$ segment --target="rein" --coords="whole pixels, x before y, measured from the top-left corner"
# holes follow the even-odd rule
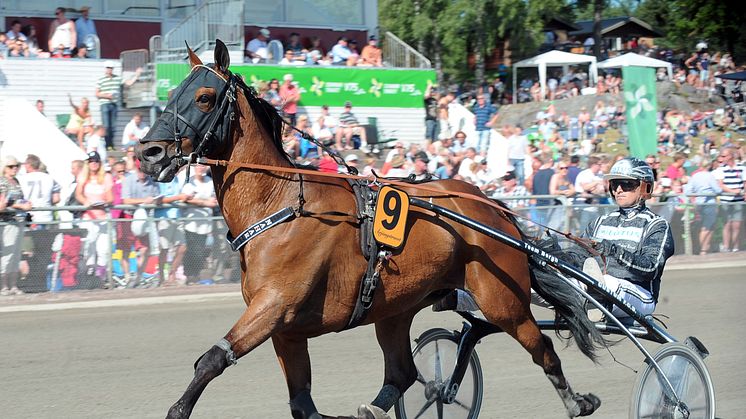
[[[368,180],[370,185],[389,185],[409,188],[437,194],[428,196],[432,198],[446,198],[457,197],[471,200],[486,204],[498,210],[502,215],[509,214],[545,228],[576,242],[591,253],[599,255],[587,240],[576,236],[569,232],[565,232],[546,226],[501,205],[487,198],[469,193],[456,191],[444,191],[440,189],[429,187],[424,184],[413,184],[408,182],[378,177],[374,175],[367,176],[339,173],[322,172],[294,167],[285,167],[248,163],[244,163],[227,160],[221,160],[199,157],[195,163],[205,165],[226,167],[231,166],[253,170],[270,171],[332,178],[362,180]]]

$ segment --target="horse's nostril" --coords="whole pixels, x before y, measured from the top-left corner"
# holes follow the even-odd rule
[[[165,150],[162,146],[158,145],[153,145],[143,149],[142,154],[144,159],[147,160],[156,161],[160,160],[163,156]]]

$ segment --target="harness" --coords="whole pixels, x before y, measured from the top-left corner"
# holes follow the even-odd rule
[[[278,167],[210,159],[204,156],[208,142],[214,139],[219,141],[228,137],[236,117],[236,90],[241,87],[249,101],[257,100],[256,91],[230,72],[227,78],[208,66],[196,65],[191,68],[204,68],[225,83],[216,99],[220,104],[207,120],[205,133],[178,112],[178,101],[185,88],[176,96],[174,110],[166,108],[163,112],[172,114],[174,119],[173,136],[176,152],[172,159],[176,164],[187,165],[187,179],[189,179],[189,166],[194,163],[215,166],[226,166],[231,165],[260,170],[293,173],[298,175],[299,183],[298,202],[296,207],[288,206],[252,224],[234,238],[229,231],[226,237],[232,250],[238,251],[254,238],[275,226],[299,217],[309,217],[321,215],[335,215],[350,216],[350,214],[332,211],[317,214],[304,210],[304,183],[303,174],[312,174],[318,176],[345,178],[350,185],[356,204],[355,216],[359,226],[361,251],[367,262],[366,270],[362,278],[359,292],[350,320],[343,330],[355,327],[363,322],[373,303],[373,296],[380,280],[380,274],[392,253],[390,249],[379,244],[372,233],[378,195],[377,187],[383,184],[414,187],[435,194],[430,197],[445,198],[462,197],[482,202],[497,209],[504,216],[521,216],[507,208],[483,197],[463,192],[445,191],[422,184],[432,179],[417,181],[413,177],[392,179],[365,178],[357,175],[357,170],[346,163],[338,154],[304,131],[291,127],[305,138],[328,153],[337,163],[346,167],[350,174],[324,173],[300,168],[292,161],[293,168]],[[188,155],[183,154],[181,122],[201,140],[195,149]],[[561,233],[569,238],[569,233]]]

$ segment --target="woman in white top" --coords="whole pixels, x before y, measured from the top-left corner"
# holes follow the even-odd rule
[[[183,187],[182,192],[190,197],[186,202],[191,206],[183,211],[183,215],[187,220],[185,226],[185,236],[187,248],[183,264],[184,273],[187,278],[187,284],[198,282],[200,273],[210,252],[209,248],[206,244],[206,240],[213,230],[213,221],[208,218],[213,216],[213,209],[218,205],[212,180],[206,175],[207,167],[202,165],[198,165],[193,167],[194,173],[189,183]]]

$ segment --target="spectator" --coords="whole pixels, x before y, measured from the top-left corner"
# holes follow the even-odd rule
[[[513,172],[509,172],[502,177],[502,185],[496,189],[492,196],[498,198],[524,197],[529,195],[527,190],[523,185],[518,184],[516,176]],[[513,209],[526,208],[528,205],[528,199],[506,199],[507,204]]]
[[[77,57],[82,58],[91,57],[89,49],[93,44],[89,38],[97,35],[95,23],[89,16],[90,6],[82,6],[80,9],[81,16],[75,21],[77,44]],[[100,57],[92,57],[96,59]]]
[[[212,181],[206,176],[207,166],[197,165],[194,169],[194,174],[191,180],[184,187],[182,192],[191,198],[185,200],[190,206],[183,211],[186,222],[184,227],[186,240],[186,252],[184,260],[184,273],[187,278],[187,284],[198,282],[200,273],[208,256],[210,247],[206,243],[207,237],[212,233],[213,220],[206,220],[202,218],[212,216],[212,209],[218,205],[215,195],[215,191]]]
[[[347,165],[357,170],[358,173],[360,173],[360,170],[358,166],[359,162],[359,159],[357,155],[358,154],[352,153],[345,156],[344,160]],[[346,168],[341,168],[340,172],[342,173],[346,173],[347,172]]]
[[[376,163],[377,161],[375,157],[369,157],[365,159],[365,165],[362,170],[361,175],[363,176],[367,176],[371,175],[375,171],[379,171],[376,167]]]
[[[431,175],[428,171],[428,164],[430,160],[426,152],[424,151],[420,151],[415,154],[413,159],[414,161],[412,174],[415,176],[415,180],[420,181],[430,179]]]
[[[287,121],[294,127],[296,123],[297,106],[301,98],[300,90],[293,84],[293,77],[290,73],[283,76],[283,83],[279,90],[279,95],[282,101],[282,111]]]
[[[83,205],[76,199],[76,192],[79,178],[85,166],[86,162],[79,160],[73,160],[71,163],[71,168],[70,173],[72,176],[72,181],[66,185],[61,185],[60,201],[58,205],[65,206],[74,206]],[[77,212],[73,213],[66,211],[61,211],[57,213],[61,220],[68,221],[74,218],[80,218],[81,214]]]
[[[424,96],[425,120],[425,125],[426,129],[425,138],[431,143],[432,143],[439,139],[438,134],[439,129],[438,124],[438,102],[440,98],[438,92],[433,92],[433,85],[427,85]]]
[[[95,94],[99,101],[101,109],[101,116],[103,124],[106,128],[106,144],[107,150],[114,150],[114,145],[113,140],[115,132],[114,128],[117,120],[118,104],[120,96],[120,90],[122,85],[129,86],[133,85],[142,71],[142,68],[137,68],[134,75],[131,79],[124,81],[121,77],[113,75],[113,70],[115,65],[113,61],[107,61],[104,63],[105,69],[105,74],[97,82]]]
[[[20,39],[16,39],[8,42],[8,49],[9,47],[8,56],[11,57],[30,57],[30,52],[26,43]]]
[[[43,51],[39,44],[36,34],[36,28],[32,25],[28,25],[24,30],[27,39],[26,41],[31,57],[46,58],[50,58],[50,53]]]
[[[261,97],[276,109],[280,114],[282,111],[282,99],[280,98],[279,91],[280,86],[278,79],[271,79],[266,89],[263,93],[260,89],[260,93]]]
[[[157,248],[157,235],[149,233],[154,230],[146,220],[147,229],[135,229],[132,222],[124,223],[128,227],[123,227],[121,232],[124,238],[121,248],[127,254],[133,247],[137,255],[137,267],[134,273],[128,268],[124,274],[128,276],[126,288],[133,288],[146,286],[143,276],[151,253]],[[141,170],[138,162],[135,173],[126,176],[122,189],[122,200],[125,205],[144,205],[161,204],[161,198],[158,184]],[[132,220],[135,216],[133,211],[125,211],[123,218]]]
[[[580,157],[576,155],[572,155],[570,158],[567,176],[569,181],[575,185],[576,180],[578,175],[581,171],[579,167]]]
[[[305,65],[305,61],[296,61],[293,50],[286,50],[283,59],[277,64],[282,65]]]
[[[737,149],[729,147],[721,149],[720,156],[719,154],[721,166],[714,171],[714,176],[718,181],[720,187],[725,195],[720,195],[720,200],[726,220],[723,226],[723,239],[721,251],[731,251],[735,252],[739,250],[739,239],[741,223],[743,218],[744,194],[745,194],[744,187],[746,179],[746,167],[736,163]]]
[[[332,55],[332,65],[345,65],[348,59],[352,54],[348,46],[348,41],[346,37],[340,37],[337,42],[334,46],[331,51]]]
[[[32,203],[25,200],[22,188],[16,176],[19,168],[19,162],[15,157],[8,155],[3,159],[3,175],[0,179],[0,229],[2,233],[2,251],[0,261],[0,296],[19,295],[25,293],[18,288],[18,280],[20,276],[20,260],[24,229],[23,226],[25,217],[23,213],[18,211],[29,211],[32,207]],[[7,211],[8,208],[16,211]]]
[[[248,42],[244,54],[247,62],[258,63],[263,63],[267,61],[269,57],[268,41],[270,36],[270,30],[263,28],[259,30],[257,37]],[[273,57],[276,59],[280,57]]]
[[[358,64],[360,57],[359,52],[357,48],[357,41],[353,40],[348,41],[348,47],[350,54],[346,62],[346,66],[355,66]]]
[[[574,185],[568,176],[570,165],[569,159],[564,159],[559,161],[557,168],[559,170],[551,176],[549,188],[549,194],[554,195],[564,196],[566,201],[555,200],[555,205],[561,206],[552,211],[550,218],[549,226],[557,229],[561,228],[564,220],[565,211],[564,202],[571,203],[571,199],[575,193]]]
[[[7,58],[9,52],[9,48],[7,44],[7,35],[4,33],[0,32],[0,59],[3,59]]]
[[[49,35],[48,44],[49,50],[53,57],[62,58],[68,58],[72,56],[73,50],[77,44],[77,36],[75,23],[65,17],[65,8],[59,7],[55,11],[56,18],[50,24],[48,35]]]
[[[24,163],[26,174],[20,177],[20,181],[24,196],[32,201],[32,208],[50,207],[60,202],[60,196],[61,188],[51,175],[40,170],[42,165],[40,158],[33,154],[29,154]],[[54,219],[52,211],[36,211],[32,213],[32,219],[35,225],[34,229],[38,230],[48,228],[47,224],[35,224],[39,223],[51,222]]]
[[[592,155],[588,159],[586,169],[581,171],[577,176],[574,186],[575,190],[578,195],[574,203],[583,205],[580,215],[579,222],[581,227],[587,226],[592,219],[596,217],[598,209],[595,205],[599,203],[599,197],[605,194],[605,188],[603,179],[601,173],[602,162],[600,157]]]
[[[129,238],[131,234],[129,222],[119,221],[116,224],[116,249],[121,250],[121,256],[120,263],[122,270],[122,278],[113,275],[113,279],[117,282],[119,287],[123,287],[127,285],[127,281],[129,269],[129,254],[132,248]],[[111,165],[112,185],[112,206],[118,206],[123,204],[122,191],[127,175],[126,166],[124,160],[120,160]],[[125,219],[124,211],[120,209],[112,209],[110,213],[112,219],[117,220]]]
[[[409,176],[410,170],[406,166],[407,160],[403,154],[396,154],[392,159],[390,163],[391,168],[386,174],[387,177],[405,177]]]
[[[158,183],[161,198],[160,203],[167,205],[172,205],[170,208],[157,208],[154,213],[157,223],[160,253],[159,258],[159,276],[164,286],[176,285],[178,284],[176,275],[177,271],[182,265],[186,249],[185,230],[180,207],[172,206],[175,202],[188,202],[193,196],[181,191],[180,180],[176,176],[170,183]],[[165,275],[165,264],[169,261],[169,251],[173,251],[173,254],[167,277]]]
[[[477,155],[476,149],[472,147],[468,147],[465,151],[462,158],[459,163],[459,167],[457,173],[458,176],[463,180],[471,183],[475,183],[476,179],[476,173],[477,163],[476,159]]]
[[[80,226],[87,230],[84,251],[84,256],[86,263],[86,273],[89,277],[94,275],[101,279],[105,274],[111,251],[109,237],[107,231],[105,206],[113,202],[112,188],[113,182],[111,175],[105,172],[102,166],[100,155],[96,151],[88,154],[87,164],[78,178],[75,195],[78,202],[90,208],[83,213],[82,218],[85,222]]]
[[[508,159],[510,164],[513,168],[513,172],[517,179],[518,184],[522,184],[525,180],[525,161],[528,151],[528,142],[527,137],[523,134],[520,126],[512,127],[506,124],[503,128],[503,136],[507,137],[508,145]]]
[[[698,236],[700,249],[700,255],[706,255],[710,250],[710,244],[713,232],[717,219],[718,208],[715,195],[723,193],[718,181],[713,173],[717,166],[717,162],[704,159],[701,166],[705,169],[697,172],[692,175],[684,190],[687,195],[711,195],[709,196],[696,196],[691,198],[692,202],[697,205],[696,211],[699,215],[701,224],[700,231]]]
[[[686,172],[683,166],[687,159],[685,153],[677,152],[674,156],[674,160],[668,167],[664,176],[672,180],[679,180],[686,184],[687,179]]]
[[[93,129],[93,133],[87,138],[86,143],[86,154],[94,151],[98,152],[102,159],[102,161],[106,161],[108,157],[107,154],[105,139],[105,135],[106,131],[104,125],[96,125]]]
[[[486,101],[484,94],[481,93],[477,95],[477,105],[472,110],[474,114],[474,122],[478,137],[478,151],[484,155],[488,150],[490,142],[491,127],[492,123],[491,120],[498,110],[495,107]]]
[[[532,181],[532,195],[550,195],[550,186],[551,180],[555,173],[553,168],[554,162],[550,153],[543,153],[537,157],[541,164],[538,170],[534,173]],[[536,220],[540,224],[548,224],[552,208],[537,208],[532,211],[532,219]],[[535,207],[547,207],[555,204],[553,200],[548,198],[537,198],[535,201]]]
[[[36,109],[41,115],[46,116],[45,113],[45,104],[43,100],[40,99],[35,102]]]
[[[285,51],[291,51],[293,55],[292,58],[293,61],[299,61],[298,65],[299,64],[305,64],[307,51],[303,46],[300,41],[300,34],[296,32],[292,32],[289,36],[289,41],[285,47]]]
[[[321,39],[317,36],[312,36],[311,39],[311,47],[307,55],[306,54],[307,60],[307,64],[312,65],[317,65],[324,58],[325,54],[321,46]]]
[[[11,29],[6,33],[7,41],[11,41],[19,39],[24,42],[27,42],[27,38],[25,34],[21,30],[22,26],[20,20],[14,20],[11,24]]]
[[[361,146],[367,144],[366,134],[364,129],[359,124],[358,120],[352,112],[352,105],[350,101],[346,101],[344,107],[344,109],[339,118],[339,125],[336,131],[336,144],[338,150],[346,150],[353,149],[353,136],[358,136],[361,142]],[[342,140],[344,137],[344,145]]]
[[[126,149],[129,147],[134,147],[146,135],[149,130],[149,126],[142,121],[142,113],[136,112],[123,130],[122,141],[122,149]]]
[[[81,100],[80,106],[76,106],[72,100],[72,97],[68,94],[69,103],[73,110],[70,115],[68,123],[64,131],[67,135],[76,137],[78,147],[85,151],[86,146],[83,141],[85,136],[91,134],[93,129],[93,121],[88,98],[83,97]]]
[[[360,59],[357,66],[369,66],[382,67],[382,53],[381,49],[377,45],[377,39],[374,34],[369,37],[368,44],[362,50],[360,55]]]
[[[326,146],[331,146],[335,141],[334,131],[337,125],[336,119],[329,114],[329,109],[328,105],[322,105],[321,114],[314,124],[312,126],[312,134],[316,139]],[[301,156],[304,157],[306,156],[301,148]]]

